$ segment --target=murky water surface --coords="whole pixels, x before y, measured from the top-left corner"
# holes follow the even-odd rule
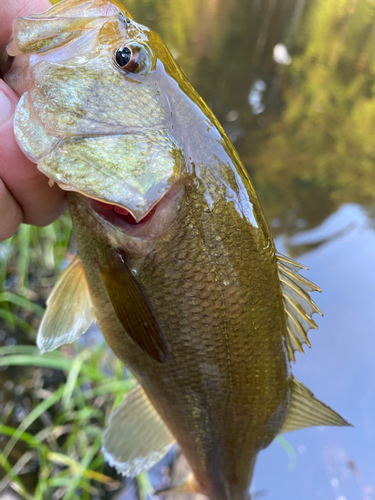
[[[304,356],[298,354],[293,372],[321,398],[354,424],[354,429],[315,428],[287,434],[260,454],[253,485],[254,497],[270,500],[375,500],[375,232],[374,227],[375,163],[375,3],[371,0],[252,0],[135,0],[125,4],[135,19],[159,32],[191,81],[222,123],[238,151],[251,176],[276,239],[278,250],[289,254],[309,267],[307,277],[323,288],[323,294],[313,297],[326,316],[317,319],[319,330],[310,332],[312,347]]]
[[[250,174],[275,237],[278,250],[292,256],[310,268],[306,276],[323,288],[323,293],[313,297],[325,314],[324,318],[316,318],[320,330],[310,332],[312,347],[304,356],[298,354],[293,371],[320,398],[354,424],[354,429],[314,428],[285,435],[260,454],[253,485],[254,498],[273,500],[375,500],[375,231],[374,227],[375,165],[375,2],[371,0],[188,0],[130,0],[124,3],[136,20],[158,31],[191,81],[225,127]]]

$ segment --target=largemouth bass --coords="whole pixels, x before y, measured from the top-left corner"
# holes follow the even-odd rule
[[[79,254],[60,278],[53,291],[38,334],[38,344],[43,352],[79,338],[96,319],[111,349],[133,373],[140,383],[113,412],[103,436],[103,448],[107,461],[128,477],[150,469],[166,452],[176,439],[194,472],[191,489],[215,500],[247,500],[257,454],[280,433],[313,425],[350,425],[292,376],[290,365],[296,351],[308,342],[306,330],[317,327],[311,316],[319,310],[308,294],[318,288],[298,273],[303,266],[277,253],[252,184],[233,147],[216,118],[194,90],[157,34],[135,22],[121,4],[112,0],[64,0],[45,13],[15,20],[8,53],[15,58],[6,80],[21,97],[15,116],[15,134],[22,150],[52,182],[69,191],[68,198]]]

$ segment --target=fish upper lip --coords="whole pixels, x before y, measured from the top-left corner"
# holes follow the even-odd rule
[[[97,201],[106,204],[115,206],[126,209],[130,213],[138,224],[153,208],[160,200],[164,196],[162,196],[153,204],[146,210],[142,212],[138,210],[136,213],[133,209],[125,205],[120,204],[113,201],[102,198],[91,196],[83,191],[78,189],[73,186],[69,185],[64,185],[64,184],[53,179],[49,179],[53,182],[56,182],[57,184],[62,190],[67,191],[78,193],[82,195],[87,199]]]

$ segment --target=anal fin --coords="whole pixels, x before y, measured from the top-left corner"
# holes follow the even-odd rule
[[[108,425],[103,434],[103,446],[104,456],[111,466],[115,467],[119,473],[132,477],[148,470],[164,456],[176,440],[151,404],[142,388],[138,385],[125,396],[123,403],[114,410],[110,416]]]
[[[78,254],[63,272],[56,283],[47,301],[47,308],[39,328],[37,338],[37,344],[42,353],[53,350],[62,345],[72,343],[87,331],[92,322],[95,321],[95,317],[89,292],[81,261]]]
[[[299,381],[293,377],[291,381],[291,396],[289,412],[281,430],[280,434],[308,427],[317,426],[352,426],[336,412],[326,405],[314,397],[313,393]]]

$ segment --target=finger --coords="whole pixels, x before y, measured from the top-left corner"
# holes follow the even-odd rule
[[[8,238],[14,234],[22,221],[23,216],[22,211],[20,207],[16,201],[12,196],[2,181],[0,179],[0,242]]]
[[[44,11],[51,7],[51,3],[47,0],[0,0],[1,10],[1,17],[0,40],[0,47],[4,45],[9,39],[12,33],[12,21],[17,17],[26,16],[26,15],[39,13]]]
[[[45,225],[56,219],[66,209],[66,193],[56,185],[51,188],[48,184],[48,178],[37,170],[36,166],[24,156],[15,140],[13,129],[13,115],[18,99],[14,92],[0,79],[0,177],[13,197],[22,209],[23,215],[23,222],[36,225]]]

